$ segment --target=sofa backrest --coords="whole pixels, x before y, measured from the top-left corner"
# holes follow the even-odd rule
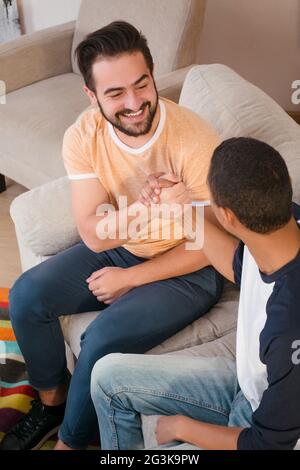
[[[227,138],[240,136],[251,137],[264,141],[278,150],[286,161],[292,181],[294,193],[294,201],[300,204],[300,126],[269,96],[263,91],[243,78],[227,66],[219,64],[199,65],[191,69],[185,80],[179,103],[183,106],[190,108],[213,126],[219,134],[222,140]]]
[[[130,22],[146,36],[155,64],[155,78],[164,74],[193,63],[199,63],[199,54],[200,38],[205,9],[206,0],[82,0],[74,35],[72,50],[72,66],[75,73],[80,74],[74,55],[74,50],[79,43],[87,34],[96,30],[115,20],[124,20]]]

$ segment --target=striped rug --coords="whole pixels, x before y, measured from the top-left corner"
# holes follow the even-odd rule
[[[33,388],[29,385],[26,369],[22,355],[17,343],[9,320],[8,299],[9,289],[5,288],[0,288],[0,441],[4,437],[5,433],[19,420],[21,416],[29,411],[31,400],[37,397],[37,395]],[[52,440],[47,441],[41,449],[48,450],[53,448],[56,440],[55,435]]]
[[[9,319],[8,299],[9,289],[5,288],[0,288],[0,442],[7,431],[18,421],[21,416],[29,411],[30,407],[30,403],[37,395],[33,388],[29,384],[26,369],[22,355],[15,338]],[[41,450],[51,450],[54,446],[58,437],[54,436],[42,446]],[[89,450],[96,449],[94,445],[89,447]]]

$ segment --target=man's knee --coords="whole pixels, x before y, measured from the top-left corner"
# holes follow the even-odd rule
[[[118,353],[111,353],[103,357],[96,362],[93,368],[91,376],[91,389],[92,393],[98,389],[102,389],[106,394],[112,393],[116,387],[120,387],[122,383],[126,387],[126,377],[128,377],[128,372],[126,368],[126,354]]]
[[[41,312],[40,303],[43,297],[44,288],[37,280],[33,280],[30,270],[23,273],[15,282],[9,293],[9,314],[13,325],[16,323],[25,319],[32,319],[32,314],[34,311]]]

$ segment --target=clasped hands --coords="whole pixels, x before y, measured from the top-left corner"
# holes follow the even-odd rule
[[[96,296],[98,301],[108,305],[112,303],[138,285],[132,274],[131,268],[110,267],[106,267],[96,271],[86,280],[89,290]],[[178,204],[182,205],[190,203],[190,194],[182,180],[174,174],[170,173],[164,173],[160,172],[149,176],[142,189],[138,201],[147,206],[154,204]]]

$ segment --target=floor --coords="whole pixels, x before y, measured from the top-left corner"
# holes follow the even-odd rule
[[[21,267],[18,247],[15,234],[14,225],[9,213],[9,208],[12,201],[19,195],[26,191],[26,189],[9,178],[6,178],[7,190],[0,194],[0,287],[11,287],[15,280],[21,273]]]

